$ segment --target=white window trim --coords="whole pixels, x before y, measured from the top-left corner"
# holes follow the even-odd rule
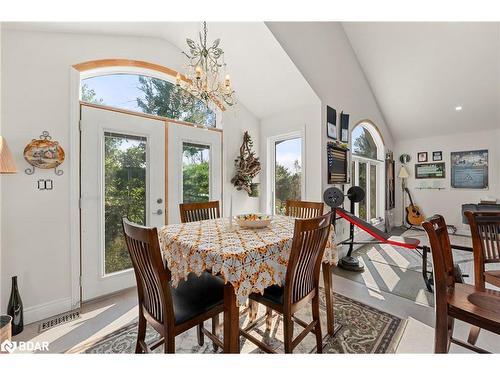
[[[275,194],[274,190],[275,184],[275,167],[276,163],[275,146],[276,142],[280,141],[284,141],[297,138],[301,138],[301,199],[305,199],[306,195],[306,187],[305,180],[306,182],[305,143],[305,129],[301,129],[301,130],[273,136],[267,137],[267,154],[269,155],[268,160],[266,181],[268,181],[267,186],[267,191],[269,195],[266,205],[266,211],[274,214],[275,200]]]
[[[80,73],[79,94],[79,98],[81,101],[81,81],[87,79],[101,76],[121,74],[138,75],[150,77],[155,78],[175,84],[176,82],[174,77],[165,73],[155,70],[138,67],[129,66],[114,66],[108,67],[98,68],[86,71]],[[216,107],[215,111],[216,117],[216,128],[223,128],[223,118],[221,109]]]

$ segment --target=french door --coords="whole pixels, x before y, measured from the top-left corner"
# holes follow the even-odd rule
[[[172,123],[168,123],[168,223],[180,223],[179,203],[188,203],[218,200],[222,202],[222,133],[218,131]]]
[[[352,186],[359,186],[366,191],[365,199],[355,206],[355,214],[364,220],[376,223],[382,219],[383,201],[384,197],[381,195],[384,194],[381,181],[384,181],[383,168],[382,169],[383,163],[377,160],[355,156],[352,157],[351,174]]]
[[[81,236],[82,300],[88,300],[136,285],[134,275],[122,232],[121,219],[125,216],[134,222],[143,225],[161,227],[165,221],[165,122],[162,121],[90,106],[81,105]]]

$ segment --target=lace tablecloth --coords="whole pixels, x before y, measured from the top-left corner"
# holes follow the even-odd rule
[[[285,216],[275,216],[271,225],[267,228],[253,230],[240,228],[235,222],[231,229],[227,218],[164,226],[159,231],[159,238],[162,251],[172,275],[172,284],[175,288],[179,281],[186,278],[191,271],[200,276],[204,270],[209,270],[214,274],[221,274],[225,282],[230,282],[234,287],[239,305],[244,303],[251,292],[262,292],[267,287],[274,284],[280,285],[284,282],[288,258],[292,242],[294,227],[294,218]],[[332,227],[331,236],[325,252],[323,261],[334,265],[337,260],[337,254],[334,242],[334,232]]]

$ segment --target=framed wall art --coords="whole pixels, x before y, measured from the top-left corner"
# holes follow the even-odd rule
[[[428,153],[426,152],[418,152],[417,155],[417,161],[420,163],[424,163],[428,161]]]
[[[434,151],[432,154],[432,161],[441,161],[443,160],[442,151]]]
[[[443,162],[441,163],[415,164],[415,179],[428,179],[441,178],[445,178],[445,163]]]
[[[336,119],[337,115],[336,114],[336,110],[328,106],[327,107],[327,134],[328,138],[332,139],[337,140],[337,130]]]
[[[349,141],[349,114],[348,114],[341,112],[340,117],[340,128],[341,132],[340,137],[340,141],[344,143],[348,143]]]
[[[488,171],[489,157],[488,150],[475,150],[471,151],[451,152],[451,187],[459,189],[488,189]]]

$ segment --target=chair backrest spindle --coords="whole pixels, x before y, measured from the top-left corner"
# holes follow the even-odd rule
[[[304,219],[317,217],[323,214],[324,207],[324,203],[320,202],[312,202],[293,200],[286,200],[285,215]]]
[[[500,263],[500,211],[491,212],[483,211],[476,212],[466,211],[465,215],[468,219],[471,230],[474,255],[474,263],[475,285],[484,288],[485,286],[485,263]]]
[[[173,316],[173,307],[169,285],[170,275],[169,271],[164,266],[161,254],[158,238],[157,229],[140,226],[132,223],[125,218],[122,222],[126,243],[132,262],[136,278],[139,298],[139,303],[149,314],[154,319],[161,324],[165,324],[166,316]]]
[[[183,203],[179,205],[180,211],[181,222],[184,223],[193,222],[212,219],[220,218],[219,201],[210,201],[212,202],[188,203]]]
[[[294,237],[287,268],[285,287],[285,298],[288,303],[295,303],[299,301],[310,294],[313,290],[319,286],[319,279],[320,267],[330,231],[331,223],[331,213],[310,219],[299,219],[295,221]]]

